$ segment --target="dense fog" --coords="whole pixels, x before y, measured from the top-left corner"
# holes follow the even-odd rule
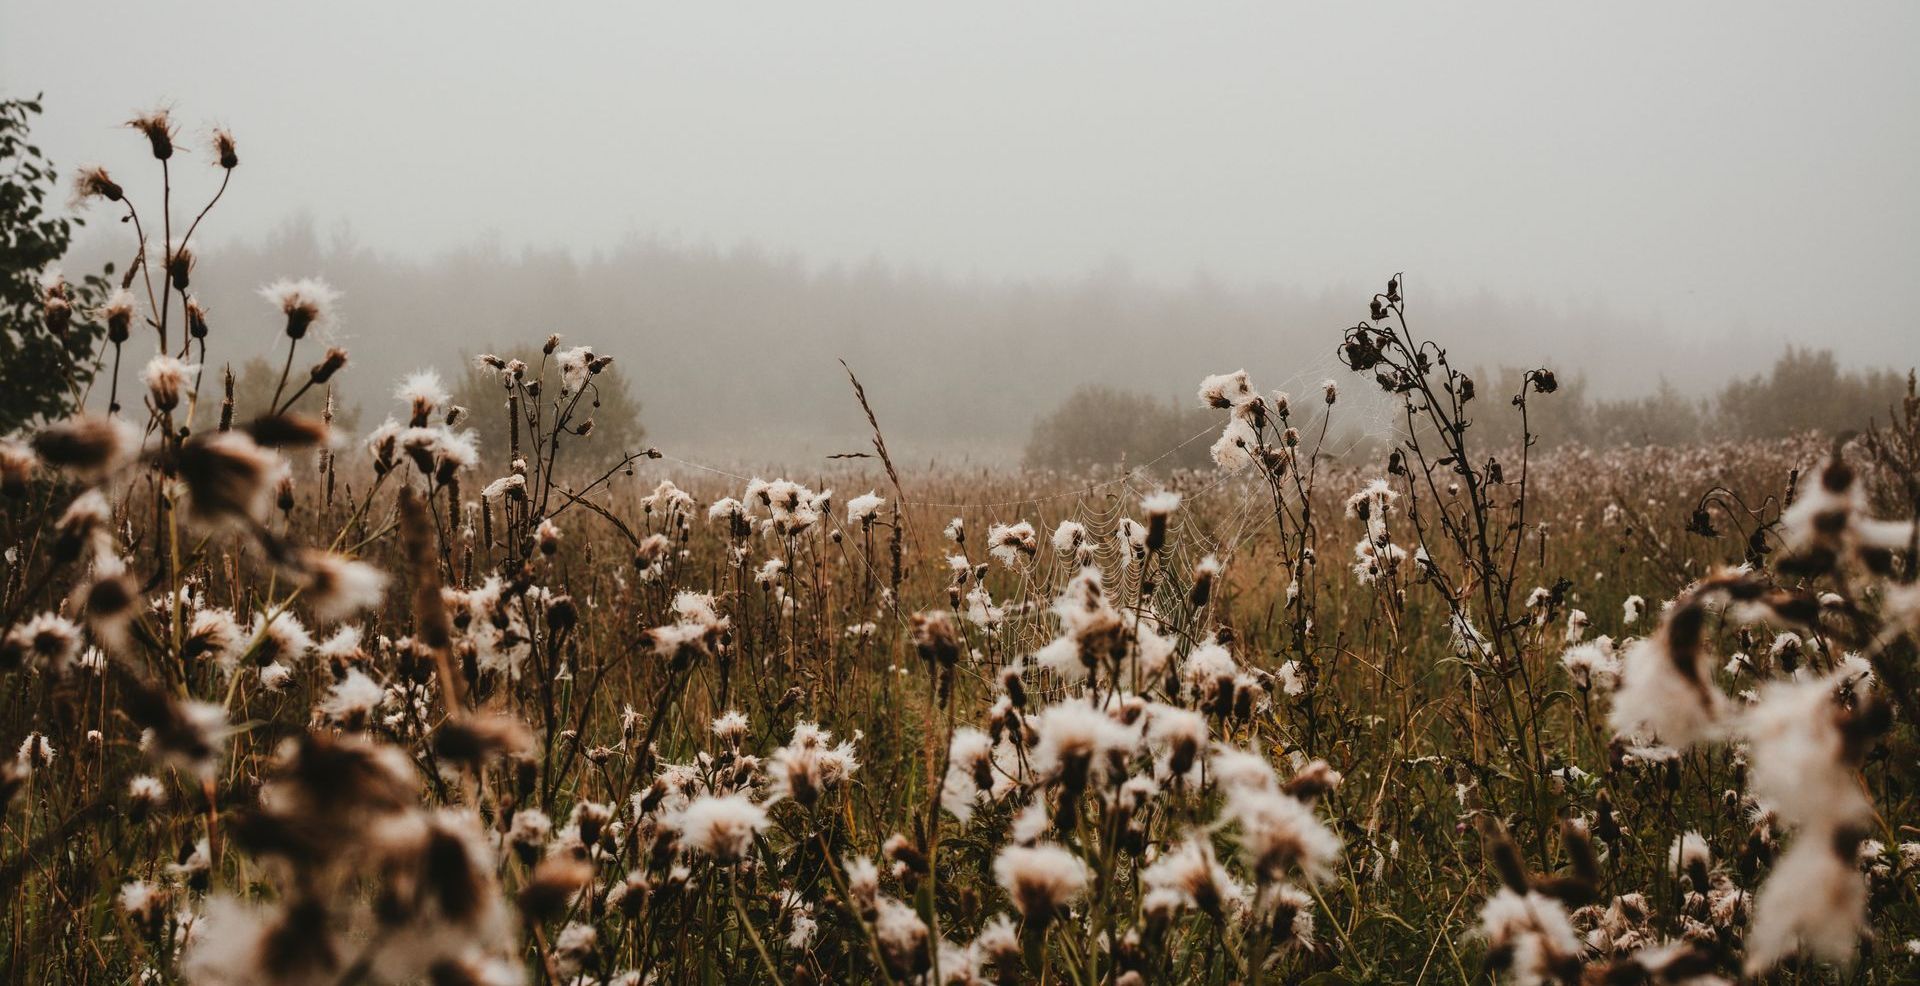
[[[212,253],[202,261],[197,291],[211,309],[216,348],[235,364],[285,348],[274,331],[277,313],[252,294],[257,286],[292,271],[315,271],[343,290],[339,335],[360,369],[342,377],[344,403],[361,405],[375,423],[388,411],[387,391],[405,370],[433,365],[451,378],[466,356],[537,345],[551,331],[615,356],[642,407],[651,441],[751,457],[822,453],[864,446],[865,423],[838,360],[844,358],[862,378],[887,426],[917,452],[1001,454],[1020,447],[1033,420],[1083,384],[1102,384],[1189,404],[1201,375],[1246,366],[1265,387],[1313,390],[1325,377],[1350,378],[1334,357],[1341,330],[1362,316],[1375,284],[1357,281],[1312,292],[1276,285],[1234,285],[1202,278],[1177,286],[1156,286],[1115,267],[1072,279],[965,280],[879,264],[830,268],[750,249],[716,251],[639,240],[593,255],[475,249],[419,261],[334,244],[297,225],[256,247]],[[1667,339],[1663,325],[1595,308],[1551,307],[1490,294],[1432,291],[1408,277],[1419,331],[1461,341],[1455,351],[1465,362],[1551,363],[1593,376],[1600,391],[1643,392],[1664,376],[1681,385],[1719,385],[1726,370],[1702,367],[1705,356],[1761,370],[1778,352],[1704,333]]]
[[[272,348],[272,319],[251,291],[277,276],[323,276],[344,294],[342,332],[359,366],[343,396],[377,422],[389,377],[557,331],[620,359],[654,442],[750,455],[817,455],[860,443],[862,420],[836,360],[848,359],[912,454],[1003,456],[1022,447],[1031,423],[1084,383],[1186,401],[1199,375],[1247,366],[1266,387],[1302,387],[1334,374],[1333,345],[1390,273],[1404,271],[1418,324],[1471,364],[1548,364],[1602,396],[1644,396],[1666,383],[1704,397],[1732,376],[1762,371],[1793,342],[1831,350],[1844,368],[1902,368],[1920,357],[1910,321],[1890,300],[1920,264],[1919,118],[1920,70],[1907,55],[1920,13],[1903,3],[1794,10],[1738,4],[1638,5],[1551,12],[1531,5],[1234,6],[1199,15],[1140,5],[974,5],[933,15],[839,4],[739,8],[338,4],[272,13],[255,5],[35,4],[0,9],[0,89],[46,97],[36,136],[60,166],[119,165],[132,193],[156,192],[120,122],[136,109],[171,105],[194,164],[214,121],[238,133],[243,165],[200,241],[203,291],[222,334],[214,356],[239,363]],[[71,267],[125,252],[123,230],[98,209]],[[212,191],[214,174],[179,168],[180,209]]]

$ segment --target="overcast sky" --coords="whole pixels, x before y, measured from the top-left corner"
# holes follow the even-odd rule
[[[749,241],[823,262],[883,259],[966,276],[1072,276],[1117,260],[1140,274],[1177,282],[1203,271],[1223,279],[1348,287],[1400,269],[1437,293],[1490,291],[1557,304],[1604,304],[1684,331],[1789,333],[1833,343],[1854,363],[1920,357],[1920,329],[1894,300],[1920,267],[1920,3],[1537,3],[767,3],[204,2],[0,1],[0,90],[47,95],[41,142],[62,166],[99,161],[130,173],[142,164],[139,140],[114,125],[145,105],[171,104],[195,141],[207,121],[228,123],[240,137],[243,169],[209,236],[256,236],[300,211],[379,250],[423,254],[480,240],[591,250],[636,232],[723,246]]]

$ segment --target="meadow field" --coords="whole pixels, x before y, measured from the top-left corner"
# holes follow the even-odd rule
[[[485,404],[455,406],[448,388],[468,366],[418,367],[357,432],[335,427],[329,393],[346,375],[395,375],[328,343],[335,287],[311,279],[268,284],[256,311],[207,314],[194,300],[193,205],[134,202],[106,171],[84,171],[78,189],[100,214],[128,218],[130,266],[97,297],[54,277],[39,282],[41,313],[72,403],[0,443],[0,676],[1,967],[8,982],[243,984],[1030,983],[1897,983],[1920,977],[1915,515],[1920,506],[1920,399],[1912,394],[1855,433],[1674,446],[1536,447],[1532,425],[1560,385],[1544,366],[1501,393],[1453,365],[1393,276],[1324,337],[1340,375],[1284,395],[1236,366],[1194,384],[1194,404],[1214,414],[1209,468],[1116,465],[1079,472],[902,468],[886,443],[886,417],[850,370],[848,394],[872,424],[859,456],[754,468],[670,449],[619,447],[592,427],[599,376],[629,358],[572,326],[476,364],[497,389]],[[278,333],[286,356],[272,394],[237,400],[222,333]],[[184,169],[163,114],[134,123],[159,168]],[[1387,430],[1332,448],[1349,406],[1387,407]],[[212,146],[223,183],[239,156],[224,134]]]

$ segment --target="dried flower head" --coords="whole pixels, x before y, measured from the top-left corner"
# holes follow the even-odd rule
[[[769,824],[766,812],[742,793],[722,796],[704,796],[695,799],[668,819],[668,824],[679,833],[681,845],[686,849],[702,853],[723,865],[730,865],[744,858],[757,834]]]
[[[169,109],[163,107],[136,116],[127,121],[127,126],[138,131],[149,140],[152,153],[156,159],[166,161],[173,155],[176,129],[171,120]]]
[[[188,515],[199,523],[211,525],[250,524],[263,520],[271,507],[275,489],[290,469],[284,460],[270,449],[263,448],[243,431],[202,433],[178,447],[176,470],[187,491]]]
[[[1064,847],[1049,842],[1031,846],[1010,846],[1001,850],[994,862],[995,879],[1008,895],[1015,907],[1030,924],[1043,928],[1064,913],[1068,905],[1084,892],[1090,880],[1088,867],[1080,858]]]
[[[88,166],[80,169],[76,172],[74,180],[74,198],[77,204],[96,198],[103,198],[109,201],[121,201],[124,197],[124,189],[113,180],[105,168],[97,166]]]
[[[311,330],[328,326],[333,321],[333,309],[339,297],[338,293],[325,282],[314,278],[278,280],[260,289],[260,296],[278,308],[285,317],[285,334],[291,339],[298,340],[304,338]]]
[[[231,131],[223,127],[215,127],[211,134],[211,146],[215,163],[223,169],[230,171],[238,165],[237,144]]]
[[[179,405],[183,390],[192,380],[199,367],[166,354],[160,354],[152,358],[146,366],[143,376],[154,408],[164,413],[172,412]]]
[[[63,470],[84,481],[98,480],[127,464],[139,453],[141,442],[140,431],[122,418],[79,415],[50,425],[33,436],[30,446],[44,464]]]

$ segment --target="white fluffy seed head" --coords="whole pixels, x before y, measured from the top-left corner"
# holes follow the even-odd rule
[[[744,858],[757,834],[769,824],[766,812],[742,793],[722,796],[703,796],[695,799],[668,819],[668,824],[679,833],[681,846],[707,855],[722,864],[732,864]]]
[[[1050,842],[1033,846],[1011,846],[1002,850],[995,859],[994,870],[997,882],[1008,894],[1016,909],[1030,921],[1048,922],[1084,891],[1089,879],[1089,872],[1084,862],[1067,849]]]

